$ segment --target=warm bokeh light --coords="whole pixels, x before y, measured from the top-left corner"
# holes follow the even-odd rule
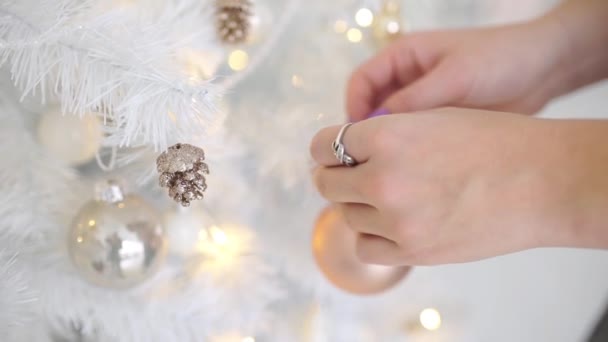
[[[367,8],[362,8],[357,11],[355,16],[355,20],[358,25],[362,27],[368,27],[372,25],[374,18],[374,16],[371,10]]]
[[[348,24],[346,21],[342,20],[336,20],[334,24],[334,31],[337,33],[344,33],[346,32],[348,28]]]
[[[246,51],[236,49],[229,54],[228,60],[228,64],[231,69],[235,71],[239,71],[243,70],[248,66],[249,60],[249,56]]]
[[[96,222],[95,220],[89,220],[88,223],[89,226],[91,227],[95,226]]]
[[[387,32],[391,34],[395,34],[399,32],[400,28],[400,26],[398,22],[396,21],[391,21],[387,23],[386,28]]]
[[[226,245],[228,242],[228,238],[225,232],[220,228],[216,226],[213,226],[209,228],[209,234],[213,243],[214,243],[220,246]]]
[[[219,269],[226,269],[235,263],[246,247],[245,242],[241,237],[232,230],[227,231],[222,227],[216,225],[200,230],[198,234],[198,240],[196,246],[197,251],[201,254],[209,257],[207,266]]]
[[[294,88],[302,88],[304,82],[301,76],[296,74],[293,74],[291,78],[291,83]]]
[[[177,119],[175,113],[171,111],[169,111],[168,114],[169,117],[172,122],[175,123],[177,122]]]
[[[362,39],[362,34],[361,30],[354,28],[352,28],[348,30],[346,34],[349,41],[353,43],[357,43],[361,41]]]
[[[441,325],[441,316],[437,309],[431,308],[427,308],[422,310],[419,316],[420,322],[423,327],[428,330],[433,331],[439,329]]]

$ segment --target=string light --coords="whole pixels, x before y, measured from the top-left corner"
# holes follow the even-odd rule
[[[357,43],[361,41],[362,39],[362,31],[356,28],[352,28],[348,30],[346,34],[349,41],[353,43]]]
[[[400,26],[398,22],[395,21],[391,21],[386,24],[386,28],[387,32],[391,34],[395,34],[399,32],[400,28]]]
[[[358,25],[362,27],[368,27],[372,25],[374,18],[374,16],[371,10],[367,8],[362,8],[357,11],[355,16],[355,20]]]
[[[228,242],[228,238],[225,232],[220,228],[216,226],[213,226],[209,228],[209,234],[210,236],[212,241],[216,244],[220,246],[226,245]]]
[[[228,64],[231,69],[235,71],[239,71],[243,70],[248,66],[249,62],[249,56],[246,51],[236,49],[229,54],[228,63]]]
[[[422,310],[419,316],[420,324],[426,329],[432,331],[439,329],[441,325],[441,316],[437,309],[431,308],[427,308]]]

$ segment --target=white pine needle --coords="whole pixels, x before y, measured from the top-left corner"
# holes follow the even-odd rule
[[[35,1],[13,0],[0,4],[0,65],[8,64],[15,84],[22,90],[22,96],[41,94],[43,101],[50,96],[57,96],[64,112],[82,115],[91,112],[102,112],[111,128],[105,145],[120,146],[152,146],[156,151],[165,149],[170,143],[193,134],[204,135],[206,127],[214,125],[214,106],[219,90],[210,82],[191,78],[185,73],[175,57],[181,49],[196,43],[204,42],[207,24],[200,5],[189,5],[185,0],[181,5],[169,4],[155,15],[155,11],[146,11],[148,16],[123,8],[106,8],[92,1],[60,0]]]

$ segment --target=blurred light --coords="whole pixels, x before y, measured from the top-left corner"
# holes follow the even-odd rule
[[[121,202],[117,204],[118,208],[123,209],[125,208],[125,203]]]
[[[242,342],[255,342],[255,339],[252,337],[246,337],[242,339]]]
[[[399,32],[400,28],[400,26],[398,22],[396,21],[391,21],[387,23],[386,28],[387,32],[391,34],[395,34]]]
[[[348,25],[346,21],[342,20],[337,20],[334,24],[334,31],[337,33],[344,33],[347,31],[348,27]]]
[[[367,8],[362,8],[357,11],[355,16],[355,20],[358,25],[362,27],[368,27],[372,25],[374,18],[374,16],[371,10]]]
[[[385,10],[388,12],[394,13],[399,12],[400,8],[399,3],[399,1],[393,0],[388,0],[390,1],[385,1],[384,7],[385,5]]]
[[[346,35],[348,40],[353,43],[357,43],[361,41],[362,39],[362,33],[359,29],[353,28],[352,28],[348,30]]]
[[[215,244],[222,246],[227,244],[228,242],[228,238],[225,232],[220,228],[216,226],[213,226],[209,228],[209,233],[212,240]]]
[[[174,114],[171,110],[170,112],[169,110],[168,115],[171,121],[175,123],[176,121],[177,123],[177,119],[175,113]]]
[[[244,70],[247,66],[249,62],[249,58],[248,53],[242,50],[235,50],[230,53],[228,60],[228,64],[231,69],[235,71],[239,71]]]
[[[95,226],[96,222],[95,220],[89,220],[88,223],[89,226],[91,227]]]
[[[82,236],[78,236],[76,240],[77,240],[78,243],[82,243],[84,240]]]
[[[206,229],[201,229],[198,234],[198,240],[200,241],[204,241],[208,239],[208,234]]]
[[[293,74],[291,80],[292,86],[296,88],[300,88],[302,87],[304,82],[303,81],[302,77],[296,74]]]
[[[440,314],[436,309],[432,308],[427,308],[422,310],[419,316],[420,322],[423,327],[428,330],[433,331],[439,329],[441,325],[441,318]]]

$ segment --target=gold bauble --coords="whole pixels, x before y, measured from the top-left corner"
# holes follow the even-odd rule
[[[340,211],[335,207],[328,207],[322,212],[317,221],[313,234],[312,243],[314,258],[320,270],[331,283],[337,287],[352,294],[363,295],[377,294],[391,288],[400,282],[410,271],[410,267],[398,267],[368,264],[361,262],[356,255],[356,247],[357,233],[347,226]]]

